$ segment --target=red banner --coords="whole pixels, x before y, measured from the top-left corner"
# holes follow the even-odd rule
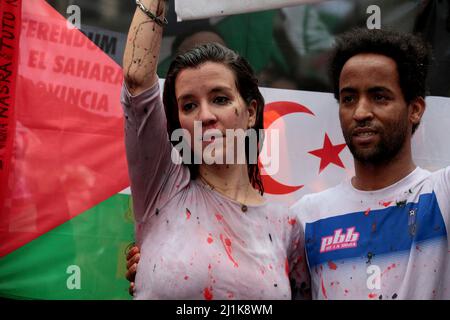
[[[4,189],[0,201],[0,256],[5,255],[119,192],[129,185],[123,140],[123,123],[120,102],[120,90],[122,79],[122,69],[79,30],[68,27],[66,19],[43,0],[28,0],[20,18],[20,1],[2,0],[3,20],[3,47],[10,46],[2,51],[2,73],[11,82],[4,82],[0,104],[0,118],[2,122],[8,121],[7,140],[2,143],[2,159],[3,163],[1,184]],[[12,73],[18,75],[16,88],[11,87]],[[12,103],[15,97],[14,119],[12,116]],[[9,35],[17,42],[9,44]],[[19,30],[21,32],[20,47],[18,51]],[[9,167],[6,157],[11,154]],[[4,24],[14,26],[7,30]],[[20,62],[17,70],[17,53]],[[16,57],[11,62],[7,57]],[[11,67],[15,60],[16,68]]]

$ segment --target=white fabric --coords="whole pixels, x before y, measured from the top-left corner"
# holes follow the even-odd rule
[[[225,0],[175,0],[175,12],[177,13],[178,21],[198,19],[235,14],[252,12],[256,11],[267,10],[308,3],[320,2],[324,0]]]

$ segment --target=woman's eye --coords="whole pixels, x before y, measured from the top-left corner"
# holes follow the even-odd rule
[[[195,107],[195,104],[193,103],[187,103],[182,106],[182,110],[185,112],[189,112],[190,111]]]
[[[229,101],[230,100],[226,97],[222,96],[219,96],[214,98],[213,102],[217,104],[224,105],[228,103]]]

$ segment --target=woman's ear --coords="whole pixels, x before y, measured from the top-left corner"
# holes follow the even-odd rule
[[[410,104],[411,107],[410,112],[409,118],[413,126],[419,124],[424,113],[426,108],[426,104],[424,98],[422,97],[416,97]]]
[[[252,128],[255,124],[256,123],[257,107],[257,102],[256,100],[252,100],[249,105],[248,104],[247,111],[249,116],[248,121],[248,128]]]

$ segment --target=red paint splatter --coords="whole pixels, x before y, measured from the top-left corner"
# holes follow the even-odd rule
[[[203,292],[205,300],[211,300],[213,299],[212,288],[204,288],[204,294]]]
[[[368,208],[364,213],[365,216],[368,216],[371,209],[372,208]]]
[[[232,256],[232,243],[230,239],[223,236],[223,234],[220,234],[220,238],[227,254],[229,259],[232,261],[235,267],[238,267],[238,263],[236,262]]]
[[[337,269],[337,265],[331,261],[328,261],[328,266],[331,270],[335,270]]]
[[[289,276],[289,263],[287,258],[286,257],[285,264],[285,268],[286,276]]]
[[[230,292],[229,292],[227,297],[230,299],[233,299],[234,297],[234,293]]]
[[[186,210],[186,219],[189,220],[191,216],[191,213],[189,209],[187,207]]]
[[[211,233],[210,233],[207,239],[207,241],[210,245],[213,241],[213,239]]]
[[[327,299],[327,297],[326,290],[324,284],[323,279],[322,277],[321,284],[322,292],[325,299]]]
[[[293,219],[289,219],[288,222],[290,225],[294,226],[296,223],[297,221],[294,217]]]
[[[348,291],[350,290],[346,289],[344,290],[345,294],[348,294],[350,292]]]
[[[184,278],[185,280],[189,280],[187,279],[190,277],[186,276]]]
[[[209,270],[213,269],[212,268],[211,264],[209,264],[208,267]]]
[[[382,276],[386,273],[392,269],[396,268],[397,265],[394,263],[392,264],[391,265],[387,267],[387,269],[382,272],[381,276]]]
[[[377,296],[377,294],[373,293],[369,293],[368,296],[370,299],[376,298]]]
[[[219,214],[217,214],[215,215],[217,220],[220,222],[223,218],[223,216]]]
[[[273,270],[272,266],[273,265],[269,264],[269,269]]]
[[[387,207],[393,202],[391,201],[385,201],[387,202],[380,201],[379,204],[385,207]]]

